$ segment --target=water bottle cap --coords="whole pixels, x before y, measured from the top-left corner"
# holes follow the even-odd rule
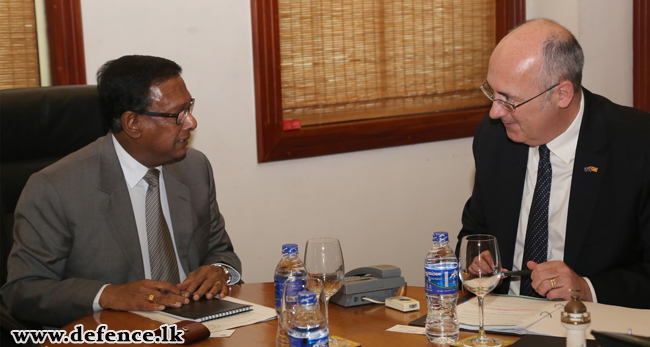
[[[282,247],[282,254],[294,254],[298,252],[298,245],[296,244],[284,244]]]
[[[449,241],[448,234],[449,233],[445,232],[439,231],[441,232],[434,232],[433,237],[433,241],[436,242],[447,242]]]
[[[300,291],[298,295],[299,304],[302,305],[307,305],[314,304],[315,302],[315,293],[311,291]]]

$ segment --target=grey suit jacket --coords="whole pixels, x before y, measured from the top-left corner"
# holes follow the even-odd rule
[[[62,326],[92,312],[92,302],[103,284],[121,284],[145,279],[144,268],[134,215],[125,179],[115,151],[111,136],[107,135],[32,176],[26,185],[16,207],[14,233],[15,241],[8,260],[8,281],[0,290],[4,301],[16,317],[52,326]],[[211,165],[202,153],[189,148],[185,160],[162,167],[164,176],[176,246],[185,274],[203,265],[219,262],[227,263],[241,272],[241,263],[234,251],[217,204]]]

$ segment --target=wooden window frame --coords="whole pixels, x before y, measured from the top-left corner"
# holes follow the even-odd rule
[[[279,63],[279,58],[277,0],[251,0],[253,32],[254,71],[257,130],[258,162],[264,162],[307,157],[464,137],[473,135],[480,119],[487,113],[487,107],[469,111],[412,116],[329,125],[283,132],[281,115]],[[85,62],[80,0],[46,0],[46,4],[52,77],[52,85],[86,84]],[[650,112],[650,25],[650,6],[646,0],[634,0],[633,6],[634,94],[634,107]],[[502,38],[511,28],[525,20],[525,0],[497,0],[497,39]]]
[[[650,112],[650,25],[648,22],[650,19],[650,3],[646,0],[634,0],[633,7],[633,80],[633,101],[633,107],[641,109]]]
[[[451,139],[473,136],[481,119],[488,113],[489,107],[481,107],[458,111],[431,113],[306,127],[298,130],[283,131],[281,96],[279,26],[277,0],[251,0],[253,37],[254,71],[257,130],[258,163],[301,158],[347,152]],[[496,0],[496,34],[497,42],[510,30],[525,20],[525,0]]]
[[[51,81],[53,86],[64,85],[83,85],[87,83],[86,79],[85,62],[80,0],[45,0],[48,39],[48,43],[50,58]]]

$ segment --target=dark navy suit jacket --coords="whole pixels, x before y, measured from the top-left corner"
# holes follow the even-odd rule
[[[585,108],[578,141],[571,185],[564,255],[564,262],[579,275],[591,279],[599,303],[650,309],[650,113],[615,104],[603,97],[583,89]],[[464,209],[462,219],[463,226],[458,239],[468,234],[483,233],[495,235],[498,241],[503,268],[512,269],[513,260],[529,147],[509,140],[502,122],[486,116],[478,128],[473,144],[476,172],[473,192]],[[507,293],[510,281],[506,280],[495,292]],[[597,172],[584,170],[589,166],[597,167]]]

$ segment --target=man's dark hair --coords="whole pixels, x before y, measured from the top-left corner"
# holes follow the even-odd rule
[[[126,110],[138,113],[145,112],[152,102],[150,88],[180,75],[182,71],[181,67],[173,61],[159,57],[136,55],[130,55],[106,62],[97,72],[98,89],[104,120],[105,129],[116,133],[122,131],[121,116]]]

